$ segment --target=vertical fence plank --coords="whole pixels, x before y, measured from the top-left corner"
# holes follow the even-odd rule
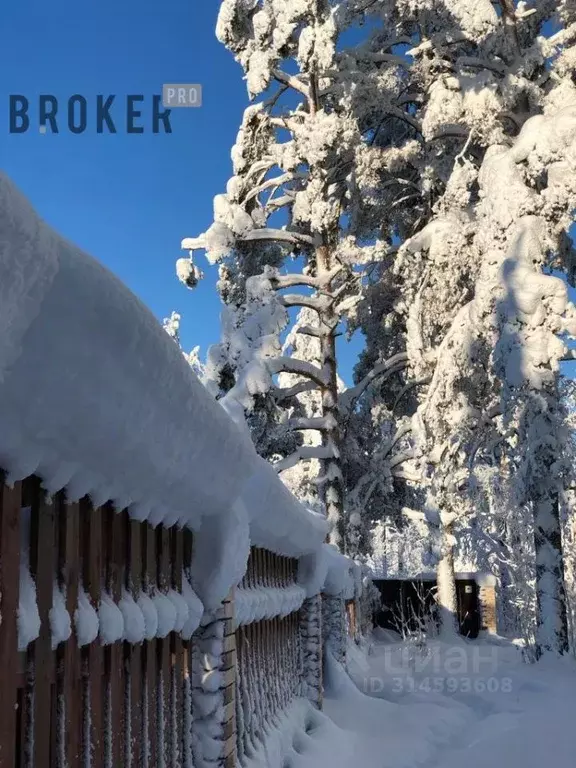
[[[125,726],[124,713],[125,683],[123,645],[120,640],[105,647],[106,672],[108,691],[108,716],[110,720],[110,740],[109,745],[111,766],[120,766],[125,758],[124,743]],[[106,553],[105,574],[106,589],[113,601],[117,606],[121,598],[125,563],[125,518],[122,513],[117,513],[111,504],[107,504],[102,510],[105,523],[106,544],[104,549]]]
[[[169,735],[171,718],[170,713],[170,690],[171,686],[170,661],[170,636],[158,640],[158,663],[159,667],[158,684],[158,745],[159,755],[163,755],[164,765],[169,765]],[[159,525],[156,531],[157,535],[158,559],[158,585],[160,590],[166,594],[170,586],[171,577],[170,558],[170,539],[169,532],[163,525]]]
[[[154,768],[161,763],[158,760],[157,723],[157,672],[156,639],[147,641],[143,650],[144,677],[146,682],[146,719],[147,743],[146,747],[147,763],[147,768]],[[146,523],[145,530],[145,550],[146,588],[148,595],[152,596],[156,588],[157,576],[156,545],[156,537],[155,532],[150,525]]]
[[[49,616],[52,607],[55,557],[54,549],[55,539],[55,505],[47,502],[39,480],[35,478],[30,523],[30,572],[35,583],[38,608],[40,619],[40,635],[29,648],[29,656],[34,673],[34,731],[32,765],[36,768],[48,768],[52,765],[50,752],[51,742],[51,720],[53,691],[54,657],[51,645],[51,634]]]
[[[180,757],[182,753],[183,737],[183,698],[184,694],[183,673],[183,655],[184,651],[182,639],[180,633],[173,632],[170,639],[171,663],[171,727],[170,731],[171,741],[171,764],[175,766],[180,764]],[[180,594],[182,593],[182,577],[184,550],[183,531],[176,526],[170,530],[171,544],[171,559],[172,568],[171,577],[173,589]]]
[[[84,710],[83,715],[83,756],[91,755],[91,768],[104,768],[104,732],[103,660],[102,649],[98,638],[96,641],[87,646],[82,647],[83,689]],[[101,598],[102,576],[102,516],[100,510],[94,508],[88,498],[84,497],[79,503],[80,513],[83,584],[93,606],[97,611]]]
[[[16,761],[23,768],[33,768],[34,756],[31,748],[34,742],[34,710],[33,706],[34,686],[34,644],[19,652],[19,659],[21,676],[20,680],[17,747]],[[20,564],[25,564],[30,570],[30,534],[32,509],[38,505],[38,494],[39,484],[35,476],[30,476],[21,482],[21,507],[27,510],[25,521],[21,510],[20,517]],[[26,541],[26,551],[22,550]]]
[[[129,747],[130,755],[129,765],[138,768],[141,763],[143,728],[143,688],[141,678],[142,666],[142,646],[125,643],[128,648],[128,660],[130,695],[130,743]],[[131,593],[136,601],[143,586],[142,530],[145,524],[135,521],[129,521],[128,565],[126,586]]]
[[[15,765],[16,747],[18,691],[17,686],[18,681],[17,618],[19,591],[20,532],[21,484],[17,482],[12,489],[5,486],[5,476],[0,472],[0,609],[2,616],[0,630],[0,768],[11,768]]]
[[[193,713],[192,708],[191,682],[190,678],[192,646],[193,642],[193,638],[187,641],[183,641],[183,667],[182,671],[183,683],[183,721],[182,726],[183,730],[182,747],[183,763],[191,759],[192,740],[191,727]],[[193,551],[193,537],[192,532],[185,527],[182,531],[183,551],[183,571],[187,579],[190,580],[190,569],[192,561]]]
[[[64,744],[59,745],[64,754],[67,768],[79,768],[81,763],[82,725],[82,704],[81,665],[76,633],[73,631],[69,640],[58,647],[57,654],[58,678],[57,682],[58,700],[58,718],[64,718],[63,727],[58,729],[58,738],[64,737]],[[66,597],[66,607],[73,623],[78,601],[78,588],[80,577],[80,519],[79,504],[66,504],[64,493],[57,495],[56,504],[58,523],[58,565],[57,570],[60,589]]]

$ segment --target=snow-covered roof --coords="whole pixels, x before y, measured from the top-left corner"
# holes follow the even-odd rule
[[[320,547],[326,533],[326,522],[302,506],[287,490],[267,463],[258,457],[247,432],[241,430],[200,383],[176,345],[149,310],[110,271],[44,224],[12,182],[0,171],[0,441],[0,465],[13,481],[37,473],[51,493],[66,487],[71,499],[90,494],[96,506],[110,500],[138,519],[148,519],[154,524],[179,522],[195,529],[203,527],[203,520],[223,514],[222,527],[236,514],[231,511],[237,500],[243,500],[249,517],[250,537],[256,545],[295,557]]]

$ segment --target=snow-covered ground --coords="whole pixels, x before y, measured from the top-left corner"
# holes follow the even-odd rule
[[[438,768],[540,768],[550,765],[554,768],[573,768],[576,764],[576,663],[572,660],[545,660],[535,665],[524,664],[517,646],[501,641],[458,641],[453,646],[437,643],[429,645],[425,655],[419,655],[413,646],[398,643],[380,633],[375,639],[369,655],[354,650],[349,663],[350,678],[333,660],[328,662],[327,687],[323,713],[316,712],[303,702],[298,702],[281,730],[269,740],[269,753],[249,766],[261,768]]]

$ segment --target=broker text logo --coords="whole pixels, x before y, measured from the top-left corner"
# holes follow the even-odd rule
[[[9,98],[9,132],[13,134],[21,134],[31,131],[56,134],[66,132],[81,134],[93,132],[97,134],[107,134],[125,133],[129,134],[158,133],[171,134],[170,109],[165,109],[162,103],[162,95],[156,94],[150,98],[140,94],[134,94],[121,97],[114,95],[98,95],[88,98],[80,94],[75,94],[64,100],[50,94],[39,95],[37,104],[21,94],[12,94]]]

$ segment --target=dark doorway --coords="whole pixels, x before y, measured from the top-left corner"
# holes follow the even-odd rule
[[[374,624],[379,627],[399,631],[403,628],[413,631],[417,630],[419,625],[432,621],[437,624],[437,612],[435,599],[436,589],[436,582],[432,580],[413,579],[415,580],[374,580],[375,586],[379,589],[382,599],[382,608],[374,614]],[[457,579],[456,583],[457,593],[458,621],[460,634],[470,638],[476,638],[480,630],[480,620],[478,586],[474,579]]]
[[[458,616],[460,634],[466,637],[473,638],[477,638],[480,630],[480,619],[478,599],[478,584],[473,580],[457,580],[456,584],[457,594]]]
[[[422,624],[431,620],[436,622],[435,582],[431,580],[379,580],[374,582],[379,589],[382,597],[383,609],[377,612],[375,616],[375,624],[380,627],[397,631],[404,629],[415,632]]]

